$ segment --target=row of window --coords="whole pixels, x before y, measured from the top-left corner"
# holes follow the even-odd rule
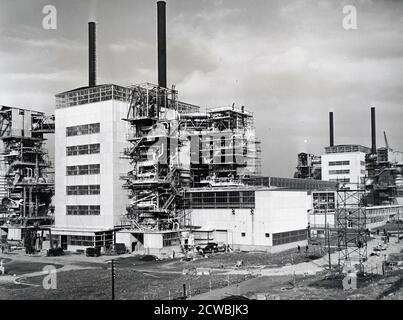
[[[329,164],[329,166],[337,166],[350,165],[350,161],[330,161]]]
[[[193,209],[202,208],[234,208],[232,209],[241,208],[255,208],[255,195],[254,191],[233,191],[223,192],[193,192],[186,194],[187,204],[190,208],[195,208]]]
[[[94,124],[89,124],[76,126],[68,127],[66,129],[66,137],[83,135],[98,133],[100,132],[100,123],[92,123]]]
[[[67,176],[84,175],[90,175],[99,174],[100,172],[100,165],[98,164],[91,164],[89,165],[67,166],[66,170],[66,174]]]
[[[166,247],[180,245],[180,234],[176,232],[174,233],[168,233],[163,235],[163,246]]]
[[[347,169],[345,170],[329,170],[329,174],[331,175],[336,174],[349,174],[350,172],[351,171]]]
[[[306,229],[302,229],[304,230],[299,230],[287,232],[279,233],[273,233],[273,246],[295,242],[305,240],[307,239],[308,233]]]
[[[99,195],[100,193],[100,185],[77,185],[73,186],[68,186],[66,187],[66,191],[67,195]]]
[[[67,243],[68,245],[79,246],[84,246],[93,247],[94,245],[94,237],[92,236],[67,236]]]
[[[78,205],[80,206],[74,205],[70,205],[66,207],[66,214],[69,215],[83,216],[90,215],[100,215],[100,206],[98,205]]]
[[[343,183],[350,183],[350,178],[344,178],[340,179],[329,179],[329,181]]]
[[[70,146],[66,147],[66,152],[67,156],[85,155],[92,154],[96,154],[100,153],[100,145],[98,142],[97,144],[81,145],[74,146]]]

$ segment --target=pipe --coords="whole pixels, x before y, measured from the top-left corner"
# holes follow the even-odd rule
[[[96,23],[94,22],[89,22],[88,24],[89,36],[89,86],[91,87],[96,86]]]
[[[158,84],[160,87],[167,88],[167,65],[166,42],[166,1],[157,1],[157,29],[158,63]]]
[[[375,111],[375,107],[371,107],[371,130],[372,148],[372,154],[377,154],[376,141],[376,120]]]
[[[334,127],[333,112],[329,112],[329,122],[330,138],[330,147],[333,147],[334,145]]]

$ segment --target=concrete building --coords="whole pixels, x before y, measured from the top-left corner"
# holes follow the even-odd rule
[[[126,139],[128,129],[127,122],[121,120],[126,116],[127,108],[128,89],[112,84],[81,88],[56,95],[55,162],[55,197],[56,201],[55,216],[55,226],[52,231],[54,237],[64,249],[73,250],[96,246],[107,247],[113,243],[113,229],[120,224],[122,215],[126,214],[126,206],[129,200],[127,194],[123,189],[123,182],[119,177],[130,169],[128,160],[121,158],[122,150],[130,146]]]
[[[364,187],[364,178],[366,174],[365,159],[366,154],[370,152],[369,148],[359,145],[338,145],[325,148],[325,154],[321,156],[322,174],[322,180],[328,181],[339,182],[344,188],[353,190],[357,188],[357,183]]]
[[[303,191],[248,187],[242,188],[201,188],[188,190],[186,196],[189,201],[191,213],[191,223],[199,235],[204,232],[210,241],[228,243],[231,248],[249,251],[256,250],[263,250],[269,252],[276,252],[307,244],[308,209],[307,192]]]

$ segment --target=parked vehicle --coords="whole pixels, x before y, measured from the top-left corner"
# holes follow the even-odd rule
[[[225,243],[220,243],[219,241],[217,248],[218,252],[226,252],[227,246]]]
[[[90,247],[86,249],[86,256],[95,257],[97,257],[101,255],[101,251],[100,249],[102,248],[98,247]]]
[[[196,248],[199,253],[202,254],[210,253],[214,253],[218,252],[218,244],[216,243],[209,243],[204,246],[199,246]]]

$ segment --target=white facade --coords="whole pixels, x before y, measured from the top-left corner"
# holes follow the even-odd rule
[[[248,250],[263,250],[271,252],[279,251],[307,244],[308,208],[307,191],[295,191],[260,189],[254,190],[255,200],[254,208],[230,208],[226,209],[222,208],[191,209],[191,220],[192,226],[202,227],[196,231],[208,230],[212,231],[217,230],[221,232],[226,231],[227,237],[226,241],[233,249]],[[279,236],[283,237],[287,237],[287,232],[299,232],[299,238],[287,238],[287,240],[279,241]],[[222,241],[222,237],[219,239],[211,239],[216,242]],[[216,192],[222,192],[222,189]]]
[[[55,113],[56,122],[55,137],[55,223],[53,234],[60,235],[67,235],[94,236],[94,232],[113,230],[115,226],[119,225],[121,217],[126,213],[126,207],[129,201],[127,193],[122,187],[124,182],[119,177],[130,170],[129,160],[120,158],[122,151],[131,145],[126,140],[128,129],[127,122],[121,120],[126,117],[128,106],[126,102],[115,100],[103,101],[66,107],[57,109]],[[90,124],[99,124],[99,132],[67,136],[67,128],[89,125]],[[77,146],[97,145],[99,143],[99,151],[89,154],[68,155],[67,148]],[[67,167],[71,168],[91,165],[99,165],[99,174],[67,174]],[[88,194],[67,194],[67,186],[73,187],[84,186],[99,186],[99,191]],[[74,208],[78,206],[99,206],[99,214],[82,214],[76,212],[68,214],[67,206]]]
[[[365,168],[365,153],[361,151],[357,151],[355,152],[345,152],[329,153],[322,155],[322,180],[329,181],[338,181],[342,184],[345,184],[346,187],[352,189],[357,189],[357,184],[363,184],[363,179],[366,173]]]

